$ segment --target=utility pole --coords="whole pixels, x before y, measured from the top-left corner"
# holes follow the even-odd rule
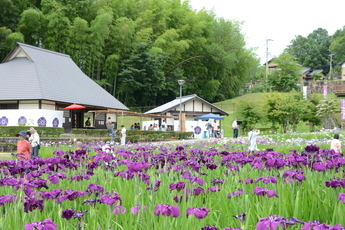
[[[330,56],[330,67],[329,76],[329,80],[333,80],[332,73],[332,57],[335,55],[333,54],[328,55]]]
[[[268,69],[269,71],[268,64],[268,57],[269,53],[268,50],[269,52],[268,43],[269,41],[273,41],[272,39],[268,39],[267,37],[266,42],[266,84],[268,81],[268,71],[269,73]]]

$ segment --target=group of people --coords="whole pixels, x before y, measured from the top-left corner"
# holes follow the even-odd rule
[[[167,125],[165,120],[163,120],[160,126],[158,124],[154,123],[155,124],[150,124],[148,128],[147,128],[148,130],[157,131],[171,131],[171,128]]]
[[[130,129],[133,130],[140,130],[140,127],[141,129],[140,123],[133,123],[135,124],[131,125]]]
[[[40,139],[39,135],[36,130],[32,127],[27,131],[21,131],[15,135],[19,138],[19,139],[17,143],[17,158],[20,160],[30,159],[32,155],[33,156],[37,156],[39,155],[40,143]]]
[[[251,128],[249,129],[248,138],[248,151],[251,153],[255,152],[253,151],[258,151],[257,144],[257,137],[260,133],[260,130],[257,130],[253,128]],[[332,149],[337,153],[342,153],[341,144],[340,140],[339,139],[339,134],[335,133],[333,138],[331,142],[330,149]],[[235,118],[232,124],[233,134],[233,138],[237,138],[238,136],[239,125],[243,122],[237,121],[239,120]]]
[[[208,121],[205,126],[206,126],[206,130],[208,131],[208,137],[213,137],[215,138],[220,137],[220,125],[219,127],[217,123],[215,120],[212,124],[210,121]]]
[[[108,130],[109,134],[111,138],[110,142],[114,142],[114,138],[116,137],[115,124],[109,116],[106,122],[106,126]],[[126,141],[126,129],[124,125],[122,125],[119,133],[120,137],[121,137],[120,142],[121,145],[125,145]]]

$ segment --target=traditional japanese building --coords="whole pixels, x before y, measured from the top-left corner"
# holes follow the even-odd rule
[[[90,110],[104,110],[108,109],[125,110],[129,109],[119,101],[82,72],[69,55],[64,54],[36,47],[21,43],[17,43],[13,49],[7,56],[0,65],[0,126],[15,126],[19,125],[32,126],[64,127],[66,132],[70,131],[72,127],[81,128],[84,126],[84,114]],[[102,113],[99,114],[93,113],[92,118],[93,123],[92,126],[96,128],[104,128],[106,114]],[[72,103],[76,103],[86,107],[85,109],[75,110],[69,110],[63,109]]]

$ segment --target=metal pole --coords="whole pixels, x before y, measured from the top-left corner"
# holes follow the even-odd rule
[[[268,64],[268,56],[269,54],[268,49],[269,51],[268,46],[268,42],[270,41],[274,41],[272,39],[268,39],[267,37],[266,42],[266,83],[268,83],[268,71],[269,73],[268,69],[269,71]]]
[[[333,54],[328,55],[330,56],[330,69],[329,76],[329,80],[332,80],[332,57],[335,55]]]
[[[179,126],[179,131],[182,131],[182,85],[180,85],[180,113],[179,120],[179,124],[180,128]]]
[[[184,85],[185,81],[183,80],[178,80],[178,84],[180,85],[180,110],[179,121],[180,131],[182,131],[182,118],[181,120],[182,116],[182,86]]]

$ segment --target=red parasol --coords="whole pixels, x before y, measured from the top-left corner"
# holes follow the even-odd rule
[[[68,106],[63,109],[65,109],[74,110],[87,108],[81,105],[79,105],[75,103],[73,104]],[[74,125],[76,129],[77,123],[77,118],[76,111],[74,114],[75,121]]]
[[[79,105],[75,103],[73,104],[68,106],[63,109],[75,110],[78,109],[82,109],[87,108],[81,105]]]

